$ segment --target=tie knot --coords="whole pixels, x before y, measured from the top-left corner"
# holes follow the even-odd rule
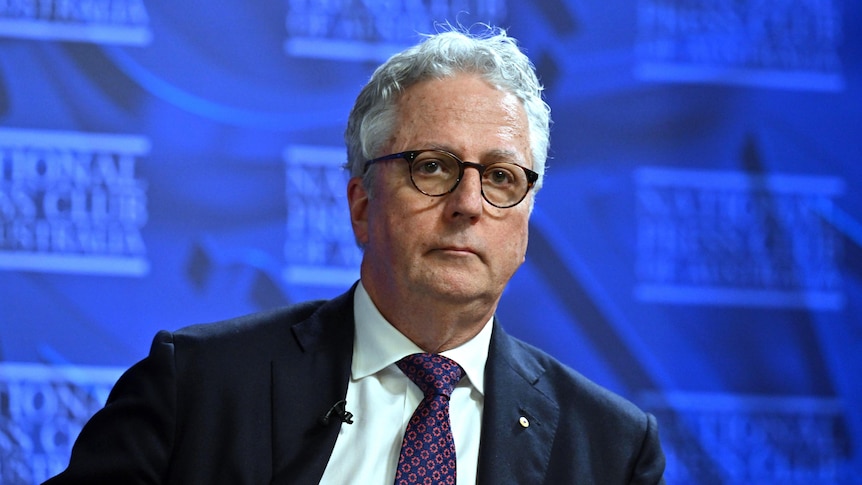
[[[418,386],[425,396],[442,395],[449,397],[463,374],[461,367],[453,360],[438,354],[419,353],[406,356],[395,364],[413,382]]]

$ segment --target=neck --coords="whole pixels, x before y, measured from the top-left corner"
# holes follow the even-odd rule
[[[454,302],[450,299],[410,293],[398,295],[386,291],[382,292],[372,285],[362,282],[371,299],[386,320],[399,331],[424,351],[430,353],[438,353],[458,347],[476,336],[484,327],[492,317],[497,305],[497,300],[491,302],[483,301]]]
[[[490,313],[484,318],[467,322],[460,318],[442,318],[440,313],[433,312],[426,317],[438,320],[434,325],[428,325],[428,320],[416,314],[411,315],[407,318],[387,319],[391,324],[420,348],[429,353],[440,353],[460,346],[472,339],[480,332],[491,317]]]

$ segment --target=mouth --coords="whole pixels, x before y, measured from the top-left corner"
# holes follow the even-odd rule
[[[471,247],[453,246],[444,246],[437,248],[437,251],[441,252],[448,255],[457,256],[468,256],[470,255],[479,256],[479,252]]]

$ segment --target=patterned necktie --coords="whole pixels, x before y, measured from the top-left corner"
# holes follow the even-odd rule
[[[406,376],[420,388],[424,396],[408,423],[404,436],[395,479],[395,485],[424,483],[428,484],[445,484],[456,485],[456,456],[454,442],[450,427],[449,410],[449,399],[452,391],[462,376],[462,369],[457,363],[440,355],[423,353],[410,355],[395,363]]]

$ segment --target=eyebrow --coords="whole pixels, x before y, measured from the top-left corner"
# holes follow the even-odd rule
[[[509,150],[493,150],[485,155],[497,160],[515,163],[522,165],[526,164],[527,160],[522,157],[516,152]]]
[[[514,163],[526,167],[527,160],[514,151],[503,149],[494,149],[481,155],[482,159],[491,161],[486,163],[493,163],[501,161]],[[450,145],[430,143],[426,146],[430,149],[442,150],[454,154],[463,160],[463,156],[458,153],[458,150],[454,149]],[[473,161],[478,163],[482,163],[482,161]],[[471,161],[473,160],[464,160],[467,161]]]

